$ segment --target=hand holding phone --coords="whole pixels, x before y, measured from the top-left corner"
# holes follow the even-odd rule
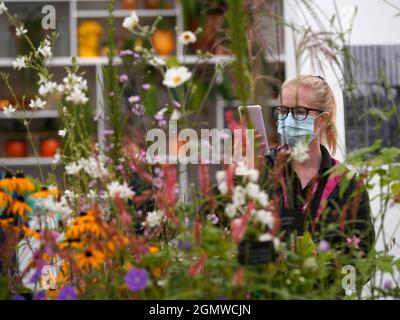
[[[264,120],[261,107],[260,105],[253,105],[249,106],[239,106],[238,110],[239,110],[240,119],[244,121],[245,117],[244,114],[247,110],[247,114],[254,128],[259,135],[261,135],[261,139],[263,144],[264,144],[265,149],[264,150],[264,155],[270,154],[269,153],[269,145],[267,136],[265,126]]]

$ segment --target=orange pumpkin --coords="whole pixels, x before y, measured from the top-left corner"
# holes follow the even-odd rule
[[[135,9],[136,8],[138,4],[138,0],[122,0],[122,8],[126,10],[133,9]]]
[[[145,3],[145,8],[148,9],[156,9],[160,8],[160,0],[146,0]]]
[[[46,157],[54,157],[54,156],[61,145],[58,139],[54,138],[46,138],[48,139],[43,139],[40,144],[40,152],[41,156]]]
[[[156,30],[152,36],[152,41],[155,49],[158,53],[160,55],[168,55],[172,53],[175,49],[175,41],[174,37],[175,35],[173,31],[169,30]]]
[[[5,142],[5,155],[8,157],[26,157],[27,155],[27,145],[26,141],[22,140],[9,140]]]

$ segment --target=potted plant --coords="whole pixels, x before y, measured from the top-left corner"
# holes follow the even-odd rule
[[[123,9],[127,10],[131,10],[137,8],[138,2],[138,0],[122,0],[122,3],[121,4]]]

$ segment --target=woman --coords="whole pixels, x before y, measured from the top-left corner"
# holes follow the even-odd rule
[[[359,248],[366,254],[372,247],[375,237],[374,229],[371,220],[368,194],[363,185],[362,180],[355,175],[349,180],[349,170],[343,174],[332,173],[332,167],[340,163],[330,155],[335,153],[337,142],[335,123],[336,113],[335,99],[332,90],[322,77],[309,75],[300,75],[284,82],[281,89],[280,104],[272,109],[283,144],[271,150],[271,154],[266,159],[275,169],[280,159],[289,159],[282,176],[279,180],[277,191],[279,195],[282,214],[289,212],[305,217],[310,222],[305,224],[314,237],[328,241],[331,246],[347,247],[351,246]],[[290,157],[290,151],[297,150],[308,146],[308,152],[301,159]]]

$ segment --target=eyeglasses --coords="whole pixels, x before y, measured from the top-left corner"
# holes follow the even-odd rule
[[[301,121],[306,119],[310,111],[315,111],[321,113],[325,112],[320,110],[301,106],[290,107],[282,106],[276,106],[272,108],[274,117],[277,120],[284,120],[288,116],[289,112],[291,112],[294,119],[300,121]]]

